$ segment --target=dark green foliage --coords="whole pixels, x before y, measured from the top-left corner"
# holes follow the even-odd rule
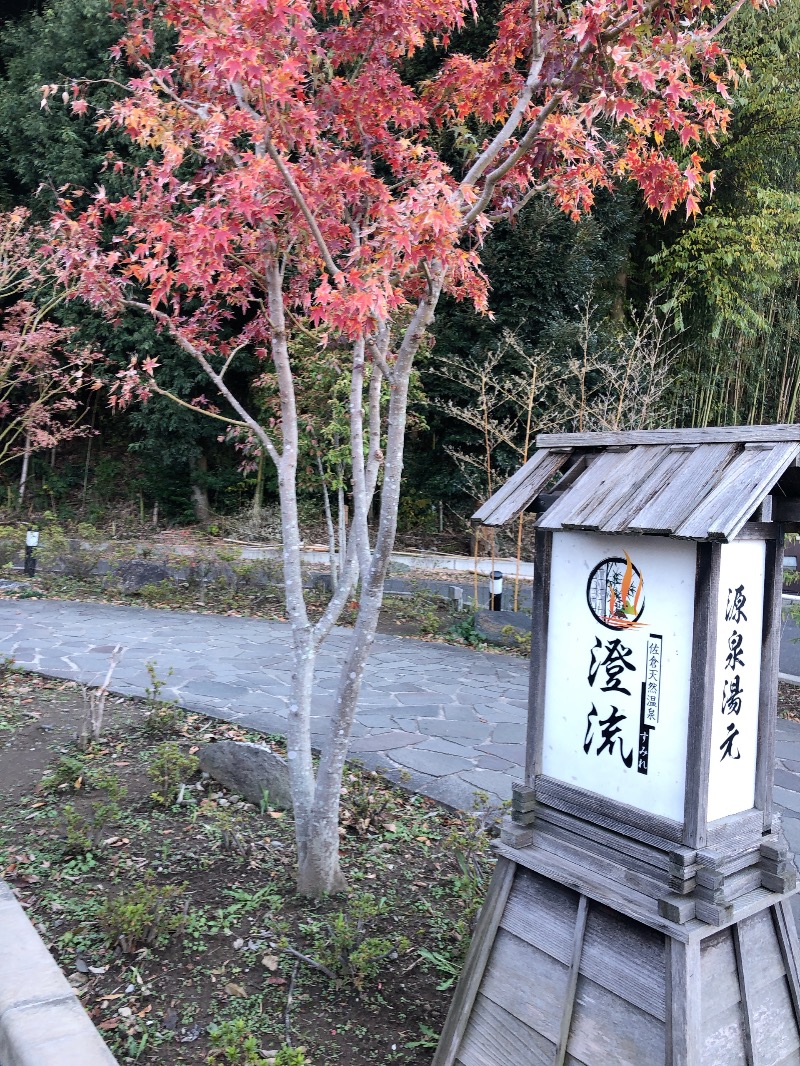
[[[477,434],[435,408],[444,399],[463,400],[451,381],[443,382],[434,372],[437,364],[452,358],[480,365],[489,353],[502,347],[504,331],[512,331],[525,351],[548,350],[565,365],[574,356],[587,301],[593,306],[592,321],[601,332],[605,322],[613,329],[613,318],[624,317],[629,251],[635,235],[635,205],[632,196],[624,191],[614,196],[602,194],[592,215],[575,224],[544,197],[532,202],[514,223],[503,223],[489,236],[483,258],[492,287],[490,301],[493,318],[479,316],[467,306],[444,301],[436,318],[436,343],[422,365],[424,389],[432,404],[425,416],[431,433],[412,440],[407,468],[409,483],[434,499],[458,497],[467,489],[459,471],[443,451],[444,444],[464,451],[481,447]],[[511,453],[504,458],[510,472],[519,458]],[[512,348],[506,353],[509,369],[516,370]],[[437,459],[430,463],[430,449]]]
[[[108,51],[120,37],[120,25],[110,18],[110,0],[62,0],[26,16],[17,25],[5,25],[0,42],[0,144],[3,150],[0,165],[0,179],[10,198],[27,203],[43,218],[54,202],[53,191],[66,184],[91,189],[99,179],[105,155],[112,147],[107,138],[97,135],[91,115],[75,118],[57,95],[50,111],[41,109],[41,88],[44,84],[63,83],[66,78],[104,79],[114,75]],[[107,105],[117,93],[112,85],[98,88],[99,102]],[[38,188],[44,184],[41,196],[36,196]]]

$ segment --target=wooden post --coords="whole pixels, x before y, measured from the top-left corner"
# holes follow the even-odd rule
[[[719,543],[700,543],[697,550],[694,627],[690,685],[683,844],[691,848],[704,848],[707,842],[707,821],[710,751],[715,673],[717,618],[721,551]]]
[[[696,940],[686,943],[668,936],[665,941],[666,998],[666,1066],[700,1066],[700,1036],[701,976],[700,943]]]
[[[544,707],[550,591],[550,574],[552,558],[552,533],[536,529],[535,538],[534,580],[532,594],[531,648],[526,756],[526,785],[534,787],[536,778],[541,772],[542,743],[544,723]]]
[[[432,1066],[453,1066],[482,980],[490,952],[494,944],[495,936],[507,902],[515,874],[515,864],[507,859],[499,857],[480,915],[479,923],[472,941],[451,1009],[442,1032]]]
[[[782,528],[778,527],[778,539],[766,541],[764,604],[758,727],[759,743],[757,759],[754,806],[763,812],[764,832],[770,832],[772,827],[772,789],[774,772],[780,637],[781,629],[782,583],[784,540]]]

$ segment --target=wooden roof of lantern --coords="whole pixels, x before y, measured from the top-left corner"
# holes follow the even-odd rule
[[[536,527],[547,530],[578,530],[622,534],[650,534],[702,541],[731,541],[748,521],[755,519],[796,523],[800,518],[800,425],[777,425],[669,430],[550,434],[538,435],[534,456],[473,515],[472,521],[483,526],[503,526],[526,509],[540,512]]]

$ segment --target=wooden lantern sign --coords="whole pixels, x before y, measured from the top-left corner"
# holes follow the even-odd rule
[[[502,828],[498,864],[433,1066],[610,1066],[733,1066],[800,1066],[800,951],[788,899],[796,890],[797,872],[772,806],[783,535],[800,527],[800,425],[539,436],[535,455],[473,518],[482,525],[502,526],[526,509],[537,511],[529,714],[525,782],[514,788],[511,817]]]

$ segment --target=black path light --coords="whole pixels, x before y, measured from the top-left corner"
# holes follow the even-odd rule
[[[481,525],[502,526],[528,508],[537,512],[529,708],[525,779],[513,789],[512,814],[502,827],[497,866],[433,1066],[528,1066],[531,1062],[591,1066],[682,1066],[800,1064],[800,951],[789,899],[796,892],[797,872],[772,801],[784,533],[800,530],[800,425],[539,436],[534,457],[473,516]]]
[[[502,571],[496,569],[492,571],[490,578],[490,610],[495,611],[502,611],[503,583],[503,575]]]

